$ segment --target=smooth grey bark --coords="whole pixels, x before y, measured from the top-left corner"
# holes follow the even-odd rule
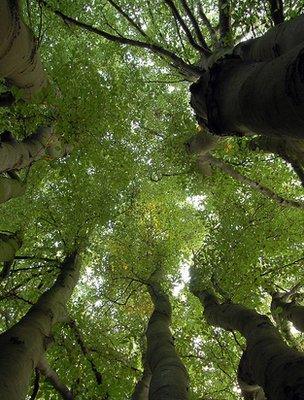
[[[233,135],[256,134],[270,136],[304,138],[304,123],[303,119],[304,105],[304,77],[303,73],[304,63],[304,31],[303,26],[304,15],[297,19],[279,25],[260,38],[239,45],[211,65],[209,69],[204,72],[199,80],[191,86],[191,103],[197,115],[198,121],[201,125],[207,126],[212,133],[219,135]]]
[[[10,136],[4,140],[1,140],[0,153],[0,173],[8,171],[20,170],[21,169],[29,166],[40,159],[55,159],[66,155],[71,151],[71,147],[62,141],[60,137],[55,133],[53,127],[39,127],[35,133],[27,137],[21,142],[17,142]]]
[[[17,233],[6,234],[4,233],[0,233],[0,262],[8,262],[13,261],[16,253],[20,248],[22,244],[22,240],[21,237],[20,232],[15,232]]]
[[[261,387],[254,383],[254,380],[248,366],[248,360],[247,362],[246,352],[244,352],[239,363],[237,374],[238,382],[242,395],[245,400],[267,400],[264,391]]]
[[[19,197],[23,195],[24,194],[26,190],[26,186],[21,180],[17,179],[13,179],[8,177],[0,176],[0,203],[3,203],[13,198]]]
[[[15,86],[20,89],[22,98],[27,101],[32,100],[34,96],[47,86],[47,78],[42,66],[38,52],[37,40],[33,36],[29,28],[24,23],[20,15],[20,0],[1,0],[0,5],[0,78],[5,78],[7,83]]]
[[[293,170],[297,175],[303,187],[304,187],[304,141],[291,138],[281,138],[261,136],[260,137],[256,137],[250,140],[248,144],[249,149],[252,150],[262,151],[268,153],[273,153],[279,156],[292,166]]]
[[[229,330],[238,330],[246,339],[246,348],[245,352],[248,369],[252,378],[252,384],[260,386],[264,390],[267,400],[288,400],[295,399],[300,400],[304,399],[304,354],[288,347],[283,340],[278,331],[273,325],[269,318],[245,307],[241,305],[228,302],[221,304],[215,296],[209,292],[197,290],[192,291],[199,299],[204,307],[204,315],[208,323],[214,326]]]
[[[5,332],[0,335],[0,398],[10,400],[24,400],[26,396],[32,371],[36,367],[51,341],[51,334],[53,326],[65,317],[66,313],[66,304],[70,297],[79,278],[80,262],[79,256],[76,252],[67,257],[61,267],[61,270],[53,286],[41,295],[36,304],[34,304],[20,321]]]
[[[147,359],[152,375],[149,392],[149,400],[188,400],[188,374],[185,367],[176,352],[174,345],[174,340],[170,328],[172,310],[168,296],[162,289],[159,283],[150,281],[147,287],[154,306],[154,310],[150,318],[146,332],[147,342]]]
[[[38,370],[53,387],[60,395],[64,400],[72,400],[75,398],[74,397],[72,393],[68,387],[62,382],[57,374],[50,366],[47,361],[43,356],[39,361],[36,368],[38,369]]]
[[[294,301],[288,302],[288,300],[284,298],[284,294],[276,292],[272,296],[272,301],[271,306],[272,312],[276,314],[280,318],[286,319],[286,320],[291,322],[298,331],[304,332],[304,306],[298,304]]]
[[[150,368],[147,361],[144,361],[144,370],[142,375],[135,387],[132,395],[131,400],[149,400],[149,392],[150,384],[152,376]]]

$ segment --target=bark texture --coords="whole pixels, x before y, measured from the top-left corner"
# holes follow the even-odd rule
[[[176,352],[174,345],[174,340],[170,331],[171,313],[172,313],[169,299],[162,289],[159,283],[152,282],[147,286],[154,306],[154,310],[150,318],[146,332],[147,340],[147,361],[152,373],[149,392],[149,400],[184,400],[188,399],[188,375],[184,365]]]
[[[37,48],[37,43],[30,30],[23,22],[20,15],[20,7],[19,0],[2,0],[0,3],[0,78],[5,78],[8,84],[13,85],[21,90],[21,95],[24,100],[29,101],[43,88],[47,86],[47,78],[41,63]]]
[[[294,301],[289,302],[285,301],[283,296],[279,293],[275,293],[272,297],[271,310],[276,314],[277,314],[280,319],[282,318],[288,321],[292,322],[296,329],[304,333],[304,307],[298,304]]]
[[[0,233],[0,262],[8,262],[13,261],[16,253],[20,248],[22,244],[22,240],[19,233],[9,234]]]
[[[145,362],[144,367],[144,371],[142,376],[136,385],[134,391],[132,395],[131,400],[149,400],[149,391],[151,379],[152,376],[150,368],[147,362]]]
[[[61,157],[69,153],[71,149],[70,145],[66,145],[54,131],[52,127],[39,127],[37,132],[29,136],[21,142],[17,142],[12,139],[3,141],[0,142],[0,173],[3,172],[22,169],[29,166],[36,161],[44,158],[53,159]]]
[[[208,127],[211,132],[218,135],[232,135],[255,134],[270,136],[304,138],[304,124],[303,120],[304,104],[304,31],[303,26],[304,15],[292,21],[281,24],[275,27],[262,37],[239,45],[228,54],[214,62],[209,69],[204,72],[199,80],[191,86],[191,103],[196,113],[200,124]]]
[[[304,187],[304,141],[291,138],[281,138],[261,136],[262,137],[256,137],[249,141],[248,145],[249,149],[253,150],[264,151],[264,152],[277,154],[279,156],[292,166],[293,170],[297,175],[303,187]]]
[[[68,257],[62,265],[61,270],[53,286],[40,296],[36,304],[32,306],[25,316],[15,325],[5,332],[0,335],[0,399],[21,400],[25,399],[32,371],[36,367],[48,346],[51,342],[51,335],[52,327],[64,317],[66,313],[66,304],[79,278],[80,261],[78,253],[74,253]]]
[[[251,381],[251,385],[257,385],[264,389],[265,395],[268,400],[299,400],[304,399],[304,354],[288,347],[283,340],[269,318],[243,306],[229,302],[221,304],[213,294],[203,291],[194,291],[194,293],[200,300],[204,306],[204,314],[209,324],[228,330],[237,330],[245,337],[247,346],[245,351],[246,363],[246,367],[250,373]]]
[[[0,203],[3,203],[13,198],[19,197],[23,195],[24,194],[26,189],[26,185],[21,181],[17,179],[14,179],[6,177],[0,176]]]
[[[38,363],[37,368],[39,371],[54,388],[60,395],[64,400],[73,400],[74,398],[72,393],[66,385],[62,382],[57,374],[50,366],[47,361],[43,356]]]

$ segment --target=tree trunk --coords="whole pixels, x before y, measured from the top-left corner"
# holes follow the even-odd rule
[[[181,360],[177,354],[174,345],[174,339],[170,331],[171,313],[171,305],[168,297],[161,288],[159,284],[150,282],[148,289],[154,306],[154,310],[150,318],[146,332],[147,340],[147,361],[152,373],[149,392],[149,400],[184,400],[188,399],[188,374]]]
[[[304,48],[303,44],[304,36],[303,22],[304,15],[292,21],[281,24],[271,30],[261,38],[238,45],[233,51],[215,62],[208,71],[204,72],[201,78],[191,86],[191,103],[197,115],[199,123],[208,127],[211,132],[218,135],[232,135],[255,134],[270,136],[304,138],[304,123],[302,118],[304,110]]]
[[[13,261],[16,253],[20,248],[22,244],[22,241],[19,233],[18,232],[13,234],[8,234],[0,233],[0,262],[8,262]]]
[[[304,307],[295,303],[294,301],[288,302],[284,301],[279,295],[273,294],[272,299],[271,308],[274,313],[278,313],[278,316],[287,320],[291,322],[298,331],[304,332]]]
[[[238,368],[237,377],[239,386],[241,390],[242,395],[245,400],[267,400],[264,393],[263,389],[259,386],[255,384],[251,374],[248,366],[248,362],[246,352],[244,352],[241,358]]]
[[[17,179],[8,178],[6,177],[0,176],[0,203],[3,203],[13,198],[19,197],[23,195],[24,194],[26,189],[26,185],[21,181]]]
[[[300,181],[304,188],[304,140],[297,140],[290,138],[283,138],[269,137],[263,136],[265,137],[256,137],[249,141],[248,146],[250,150],[264,151],[264,152],[277,154],[279,156],[292,166],[293,170],[297,174]]]
[[[194,291],[194,293],[200,300],[204,306],[204,314],[209,324],[228,330],[238,330],[246,339],[247,346],[245,351],[246,357],[246,363],[252,379],[251,384],[257,385],[264,389],[267,400],[288,400],[295,399],[299,400],[304,399],[304,354],[290,348],[286,345],[276,329],[267,317],[240,305],[228,302],[220,304],[216,297],[208,292],[202,291]]]
[[[54,388],[61,396],[64,400],[73,400],[73,397],[74,398],[72,393],[68,388],[60,379],[56,372],[50,367],[47,361],[43,356],[38,363],[37,368],[41,374],[45,376],[46,379]]]
[[[53,128],[49,127],[39,127],[37,132],[29,136],[21,142],[16,142],[11,138],[8,140],[1,142],[0,153],[0,173],[7,171],[18,170],[29,166],[36,161],[43,158],[55,159],[63,156],[70,152],[71,148],[70,146],[65,144],[60,140],[59,136],[54,133]]]
[[[149,400],[149,391],[151,379],[152,376],[151,371],[147,362],[145,362],[143,375],[137,383],[135,387],[134,391],[132,395],[131,400]]]
[[[37,49],[38,45],[29,28],[25,25],[20,16],[20,11],[19,0],[1,0],[0,5],[0,78],[5,78],[7,83],[15,86],[21,90],[21,95],[24,100],[29,101],[43,88],[47,86],[47,78],[42,66]]]
[[[25,399],[27,392],[32,370],[36,367],[51,341],[51,335],[52,327],[64,317],[66,312],[66,305],[79,278],[80,263],[79,255],[75,253],[65,259],[61,271],[53,286],[45,292],[18,323],[2,334],[0,336],[0,399],[21,400]]]

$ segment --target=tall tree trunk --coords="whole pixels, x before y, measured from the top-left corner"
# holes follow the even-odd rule
[[[131,400],[149,400],[149,391],[151,379],[152,376],[150,368],[147,361],[145,361],[144,364],[144,369],[143,373],[141,377],[137,383],[134,389],[134,391],[132,395]]]
[[[263,151],[269,153],[273,153],[278,155],[291,165],[294,171],[297,175],[303,187],[304,187],[304,141],[297,140],[290,138],[283,138],[269,137],[263,136],[265,137],[256,137],[249,141],[248,146],[250,150],[254,150]]]
[[[36,161],[43,158],[55,159],[63,156],[70,152],[71,147],[62,142],[58,135],[54,133],[53,128],[49,127],[39,127],[37,132],[29,136],[21,142],[17,142],[11,137],[5,139],[5,141],[1,140],[0,155],[0,173],[7,171],[18,170],[29,166]]]
[[[18,323],[2,334],[0,336],[0,399],[21,400],[25,399],[32,371],[36,367],[51,341],[51,337],[52,327],[64,317],[66,313],[66,305],[79,278],[80,262],[79,256],[76,252],[66,258],[61,267],[61,270],[53,286],[45,292]]]
[[[256,134],[271,136],[304,138],[304,124],[302,116],[304,111],[304,80],[303,76],[304,60],[304,48],[303,44],[304,32],[303,23],[304,15],[293,21],[281,24],[271,30],[261,38],[238,45],[231,53],[219,59],[211,66],[209,70],[204,72],[199,80],[191,86],[191,103],[197,115],[199,123],[208,127],[211,132],[218,135],[231,135]]]
[[[29,28],[25,25],[20,16],[20,7],[19,0],[1,0],[0,5],[0,78],[5,78],[8,84],[14,85],[21,90],[21,95],[24,100],[29,101],[43,88],[47,85],[47,78],[42,66],[38,52],[38,44],[36,40],[33,36]]]
[[[171,315],[172,313],[169,298],[162,289],[159,283],[154,282],[150,282],[148,289],[154,306],[154,310],[150,318],[146,332],[147,340],[147,361],[152,373],[149,392],[149,400],[184,400],[188,399],[188,375],[184,365],[176,352],[174,345],[174,340],[170,331]]]
[[[204,306],[204,314],[209,324],[228,330],[238,330],[246,339],[246,363],[252,379],[251,384],[257,385],[264,389],[267,400],[279,400],[304,399],[304,354],[289,348],[285,343],[269,319],[269,318],[243,306],[229,302],[221,304],[215,296],[206,291],[193,290],[194,294],[198,297]]]
[[[25,193],[26,187],[26,186],[21,180],[0,176],[0,204],[5,202],[13,198],[19,197],[21,196]]]
[[[271,306],[272,312],[276,313],[279,317],[291,322],[298,331],[304,332],[304,307],[298,304],[293,301],[289,302],[285,301],[283,296],[281,296],[279,292],[272,295],[272,301]]]
[[[22,244],[22,240],[19,232],[17,232],[12,234],[8,234],[0,233],[0,262],[6,262],[13,261],[16,253],[18,251]]]
[[[72,393],[66,385],[62,382],[57,374],[50,366],[47,361],[43,356],[38,363],[37,368],[39,371],[54,388],[60,395],[64,400],[73,400],[74,398],[73,394]]]

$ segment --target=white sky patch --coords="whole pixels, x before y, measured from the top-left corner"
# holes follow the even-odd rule
[[[295,335],[296,336],[301,335],[301,332],[297,329],[295,327],[291,322],[290,326],[290,330],[291,334]]]
[[[205,209],[205,204],[206,196],[202,195],[197,195],[193,196],[189,196],[185,199],[187,203],[192,205],[193,207],[194,208],[199,211],[204,211]]]
[[[180,266],[180,272],[181,280],[174,286],[173,290],[173,294],[175,297],[179,297],[178,296],[187,283],[190,281],[190,262],[187,260],[183,260]]]

